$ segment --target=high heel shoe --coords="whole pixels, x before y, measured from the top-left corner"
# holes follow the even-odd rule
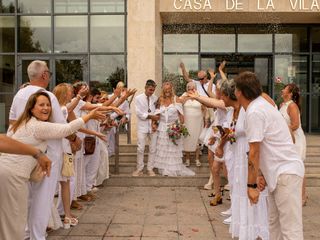
[[[221,196],[224,196],[224,190],[225,192],[224,187],[225,186],[220,186],[220,192]],[[207,196],[209,197],[215,197],[215,193],[212,193]]]
[[[212,206],[216,206],[220,204],[222,204],[222,198],[220,194],[218,194],[210,201],[210,205]]]
[[[78,220],[75,218],[74,218],[70,217],[72,218],[66,217],[64,219],[63,225],[64,229],[69,229],[71,225],[72,226],[76,226],[78,224]]]

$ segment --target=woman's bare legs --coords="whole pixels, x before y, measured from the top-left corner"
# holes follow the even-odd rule
[[[62,181],[60,182],[61,188],[61,196],[65,214],[64,227],[69,229],[70,225],[76,225],[78,222],[71,213],[70,206],[70,180],[65,181],[67,182]]]

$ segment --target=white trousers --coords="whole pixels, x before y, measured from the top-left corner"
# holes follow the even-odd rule
[[[100,142],[100,160],[99,167],[96,179],[95,185],[97,186],[102,184],[104,180],[109,178],[109,160],[108,151],[106,143],[101,140],[101,141],[98,139]]]
[[[95,182],[96,178],[100,163],[100,145],[97,139],[96,141],[96,146],[93,154],[91,155],[85,155],[84,158],[85,169],[86,183],[86,190],[90,192]]]
[[[276,189],[272,192],[269,192],[268,200],[269,220],[270,239],[275,240],[303,240],[303,234],[302,211],[302,184],[303,178],[296,175],[288,174],[281,174],[278,178]]]
[[[58,176],[60,176],[61,166],[61,162],[62,156],[57,156],[56,154],[52,154],[48,153],[47,156],[52,162],[50,177],[45,177],[44,180],[38,183],[29,183],[29,199],[28,206],[29,204],[28,215],[28,220],[26,233],[26,237],[28,237],[32,240],[46,240],[46,229],[48,225],[51,214],[51,209],[53,205],[54,196],[58,180]]]
[[[144,167],[144,152],[147,138],[149,141],[149,155],[148,159],[147,168],[148,170],[152,170],[154,167],[154,159],[156,151],[157,136],[157,132],[151,133],[144,133],[138,132],[137,135],[137,170],[142,171]]]

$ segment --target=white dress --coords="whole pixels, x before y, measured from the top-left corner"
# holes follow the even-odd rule
[[[184,151],[188,152],[192,152],[196,151],[198,145],[198,141],[201,131],[203,128],[203,116],[201,107],[201,103],[195,100],[189,99],[184,103],[183,108],[185,124],[188,130],[190,135],[183,139],[183,143]]]
[[[168,126],[174,122],[179,119],[179,111],[182,115],[183,113],[181,104],[175,103],[166,106],[162,106],[154,112],[156,114],[160,114],[160,119],[158,129],[157,147],[156,152],[154,163],[154,167],[157,168],[160,174],[166,176],[192,176],[196,174],[186,167],[184,165],[182,161],[182,153],[183,149],[182,138],[176,141],[177,145],[176,145],[169,139],[167,131]]]
[[[293,133],[295,140],[295,145],[298,153],[304,162],[306,158],[306,139],[303,131],[301,126],[301,122],[300,121],[298,129],[296,129]],[[288,114],[287,109],[290,104],[294,102],[291,100],[282,105],[279,111],[281,111],[280,112],[286,121],[286,122],[289,126],[291,123],[290,117]],[[300,116],[299,114],[299,118],[300,120]]]
[[[241,108],[235,128],[236,143],[231,144],[231,148],[233,161],[233,181],[232,186],[233,186],[231,202],[232,214],[232,221],[229,230],[233,238],[237,237],[241,240],[256,240],[258,236],[263,240],[269,239],[267,206],[267,189],[260,193],[258,204],[251,205],[247,195],[248,162],[247,152],[249,151],[249,145],[245,135],[244,123],[245,119],[245,110]]]

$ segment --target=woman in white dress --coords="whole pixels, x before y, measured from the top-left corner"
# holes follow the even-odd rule
[[[0,239],[23,239],[24,231],[27,221],[28,189],[27,184],[29,180],[32,170],[36,167],[37,163],[36,159],[43,154],[47,147],[47,140],[52,139],[60,139],[70,135],[80,128],[90,119],[94,119],[105,118],[104,114],[95,110],[80,118],[67,124],[48,123],[51,113],[51,103],[49,95],[45,92],[38,92],[30,96],[30,97],[22,114],[9,130],[7,135],[23,143],[29,144],[39,149],[39,153],[33,157],[20,155],[4,154],[0,155],[0,179],[1,183],[0,194]]]
[[[300,103],[300,91],[297,85],[292,83],[285,86],[281,93],[281,97],[283,98],[283,102],[281,105],[280,111],[286,121],[293,136],[295,145],[298,153],[304,162],[306,158],[306,139],[303,131],[301,125],[301,121],[300,112],[301,108]],[[303,181],[302,194],[302,201],[304,207],[307,202],[306,186],[305,177]]]
[[[231,207],[232,217],[230,228],[229,230],[233,238],[237,237],[241,240],[255,240],[259,237],[263,240],[269,239],[267,206],[267,189],[260,193],[259,202],[255,205],[251,205],[247,195],[248,162],[247,152],[249,151],[249,145],[245,133],[244,121],[245,119],[245,110],[241,108],[234,93],[235,88],[235,84],[233,80],[225,80],[221,86],[221,98],[227,107],[233,107],[233,118],[230,127],[230,133],[229,137],[231,142],[230,149],[232,153],[232,157],[233,167]]]
[[[174,93],[172,84],[168,82],[164,82],[162,89],[162,92],[159,98],[159,109],[155,110],[155,115],[158,115],[160,118],[158,128],[157,148],[154,163],[154,167],[157,168],[160,174],[166,176],[192,176],[196,174],[186,167],[184,165],[182,161],[183,149],[182,138],[176,140],[176,145],[170,140],[167,132],[168,126],[178,120],[182,124],[184,121],[183,112],[181,102],[175,95]]]
[[[187,92],[184,93],[181,98],[183,101],[183,108],[185,125],[188,130],[190,135],[183,139],[183,145],[186,158],[186,163],[185,161],[186,166],[190,166],[190,153],[195,152],[195,158],[196,166],[200,167],[201,163],[199,159],[199,137],[203,127],[204,118],[203,113],[204,110],[201,103],[187,96],[187,93],[188,92],[193,92],[197,90],[196,84],[193,82],[189,82],[187,85]]]

